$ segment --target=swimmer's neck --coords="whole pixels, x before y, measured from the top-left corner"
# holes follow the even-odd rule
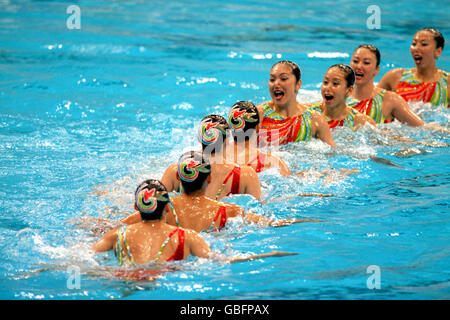
[[[436,73],[440,70],[435,66],[437,65],[433,65],[431,66],[417,67],[412,69],[413,74],[415,73],[416,78],[423,82],[434,82],[436,77]]]
[[[184,191],[180,196],[181,196],[186,199],[196,199],[206,197],[205,194],[206,190],[203,186],[201,189],[195,191],[188,194],[187,195]]]
[[[287,103],[282,105],[280,104],[275,104],[272,100],[271,105],[272,109],[276,112],[285,117],[292,117],[296,116],[304,111],[303,105],[299,103],[296,99],[293,99]]]
[[[142,220],[141,222],[145,227],[150,228],[160,229],[162,225],[163,225],[166,223],[164,218],[160,218],[162,219],[154,220]]]
[[[354,88],[352,93],[351,96],[356,99],[359,100],[372,99],[375,94],[375,88],[376,88],[373,82],[373,81],[368,82],[368,83],[360,85],[354,85]]]
[[[348,114],[347,106],[345,102],[345,101],[334,107],[327,107],[322,103],[321,107],[323,111],[325,116],[332,120],[340,120],[346,118]]]

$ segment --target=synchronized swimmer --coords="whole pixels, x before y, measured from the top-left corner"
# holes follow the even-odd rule
[[[378,85],[374,85],[374,78],[380,71],[381,54],[375,46],[366,44],[358,46],[351,57],[350,65],[338,64],[330,66],[324,75],[321,87],[322,100],[309,103],[301,103],[296,100],[302,83],[300,68],[295,62],[283,60],[274,64],[270,71],[268,86],[271,99],[256,106],[251,101],[239,101],[229,109],[228,120],[219,115],[209,115],[201,120],[197,134],[202,150],[183,153],[178,161],[167,168],[160,180],[145,180],[135,191],[135,213],[127,216],[120,221],[122,225],[107,232],[92,248],[96,252],[113,250],[120,265],[143,266],[166,261],[186,259],[190,255],[229,262],[244,261],[272,256],[283,256],[297,253],[276,251],[243,257],[227,257],[213,252],[200,233],[215,231],[226,232],[227,221],[232,218],[239,217],[246,221],[264,226],[283,226],[301,222],[319,222],[315,219],[286,219],[274,220],[252,213],[237,205],[220,201],[231,194],[247,194],[261,201],[261,187],[258,174],[267,168],[276,168],[282,176],[293,175],[288,164],[274,153],[262,151],[262,148],[315,139],[319,139],[334,149],[338,147],[333,137],[334,127],[347,127],[354,131],[365,125],[375,128],[381,124],[398,121],[412,127],[422,127],[448,133],[446,129],[434,124],[426,124],[409,106],[409,101],[421,101],[432,105],[449,107],[449,74],[437,68],[436,63],[444,48],[444,38],[438,30],[424,27],[415,34],[410,49],[416,67],[408,69],[395,69],[386,73]]]

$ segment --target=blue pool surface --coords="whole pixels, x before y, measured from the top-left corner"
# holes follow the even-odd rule
[[[280,177],[275,169],[260,173],[264,203],[243,195],[227,199],[248,209],[277,218],[318,218],[323,222],[297,224],[280,228],[264,228],[233,221],[225,232],[203,235],[212,248],[228,255],[258,253],[276,250],[295,252],[299,255],[230,264],[193,259],[175,263],[179,269],[150,282],[125,281],[109,276],[118,267],[112,253],[94,255],[88,248],[98,239],[79,224],[89,216],[116,220],[132,212],[133,191],[145,178],[160,178],[166,168],[190,147],[198,148],[195,129],[202,118],[211,112],[225,115],[236,100],[251,100],[256,104],[270,98],[267,88],[269,68],[280,59],[293,60],[301,66],[303,83],[298,99],[305,102],[320,99],[320,84],[325,70],[334,63],[348,63],[354,48],[363,43],[372,43],[382,51],[381,71],[375,80],[394,67],[413,67],[408,47],[416,30],[433,25],[449,38],[449,2],[436,1],[344,1],[302,2],[283,0],[197,1],[75,1],[81,13],[81,29],[67,29],[67,1],[0,1],[0,299],[254,299],[258,300],[349,299],[450,299],[449,135],[394,123],[384,125],[387,129],[428,145],[405,144],[365,128],[355,133],[339,129],[333,133],[339,149],[335,152],[319,141],[285,146],[275,152],[287,162],[293,172],[309,169],[305,177]],[[411,105],[424,120],[449,128],[450,110],[419,103]],[[345,178],[336,174],[331,183],[313,175],[323,169],[357,168],[360,172]],[[381,14],[380,29],[367,28],[367,7],[378,4]],[[446,46],[437,67],[450,72],[450,55]],[[371,270],[369,266],[378,267],[380,288],[370,288]],[[293,196],[307,191],[333,194],[327,198]],[[398,167],[370,160],[373,155],[392,161]]]

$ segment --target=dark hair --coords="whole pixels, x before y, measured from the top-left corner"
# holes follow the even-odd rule
[[[345,79],[347,84],[347,88],[348,88],[354,85],[355,79],[355,74],[353,70],[350,66],[343,64],[335,64],[328,68],[328,70],[329,70],[335,67],[340,69],[340,70],[344,72],[345,76]]]
[[[291,61],[287,60],[283,60],[276,63],[272,66],[271,71],[276,65],[281,64],[283,64],[288,66],[291,67],[292,71],[296,78],[296,82],[300,81],[301,79],[301,71],[299,66],[295,63]]]
[[[356,50],[355,51],[361,48],[364,48],[370,51],[375,55],[376,59],[376,65],[377,67],[380,65],[381,57],[380,53],[377,47],[374,46],[369,44],[363,44],[359,46],[358,46]]]
[[[161,219],[162,215],[164,209],[166,204],[170,202],[169,195],[164,185],[158,180],[153,179],[149,179],[141,183],[137,188],[135,192],[135,205],[136,209],[140,212],[141,219],[145,221],[152,220],[157,220]]]
[[[248,101],[240,101],[235,103],[230,110],[228,119],[232,132],[233,137],[235,141],[240,140],[244,141],[249,139],[252,135],[260,121],[259,113],[256,107],[252,102]]]
[[[197,137],[202,146],[203,151],[211,154],[222,149],[224,143],[228,133],[229,126],[225,118],[219,115],[212,114],[207,116],[202,119],[198,130]]]
[[[198,151],[189,151],[184,153],[179,159],[178,164],[178,173],[183,190],[187,195],[201,189],[206,179],[211,173],[211,166],[208,160],[204,157],[202,153]]]
[[[440,48],[444,49],[445,41],[445,40],[441,32],[436,29],[427,27],[420,30],[417,32],[422,31],[427,31],[431,33],[432,33],[433,36],[435,41],[436,41],[436,48]]]

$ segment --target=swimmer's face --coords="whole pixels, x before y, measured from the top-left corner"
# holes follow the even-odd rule
[[[335,67],[328,70],[325,75],[322,84],[321,88],[321,92],[325,106],[330,107],[334,107],[344,103],[347,97],[352,91],[352,87],[347,88],[347,82],[345,78],[345,73],[337,67]]]
[[[379,73],[380,67],[376,65],[377,63],[377,58],[373,52],[366,48],[358,48],[354,53],[352,57],[350,67],[354,70],[355,74],[355,83],[358,85],[373,81],[373,78]]]
[[[432,33],[425,30],[421,30],[415,34],[411,44],[410,49],[411,55],[417,67],[426,67],[434,64],[436,59],[440,56],[442,52],[442,48],[436,48],[437,44]]]
[[[277,64],[272,68],[270,73],[268,85],[270,94],[273,102],[278,105],[284,105],[292,101],[292,99],[296,100],[297,93],[300,88],[301,84],[301,80],[297,81],[292,69],[289,65],[281,64]]]

